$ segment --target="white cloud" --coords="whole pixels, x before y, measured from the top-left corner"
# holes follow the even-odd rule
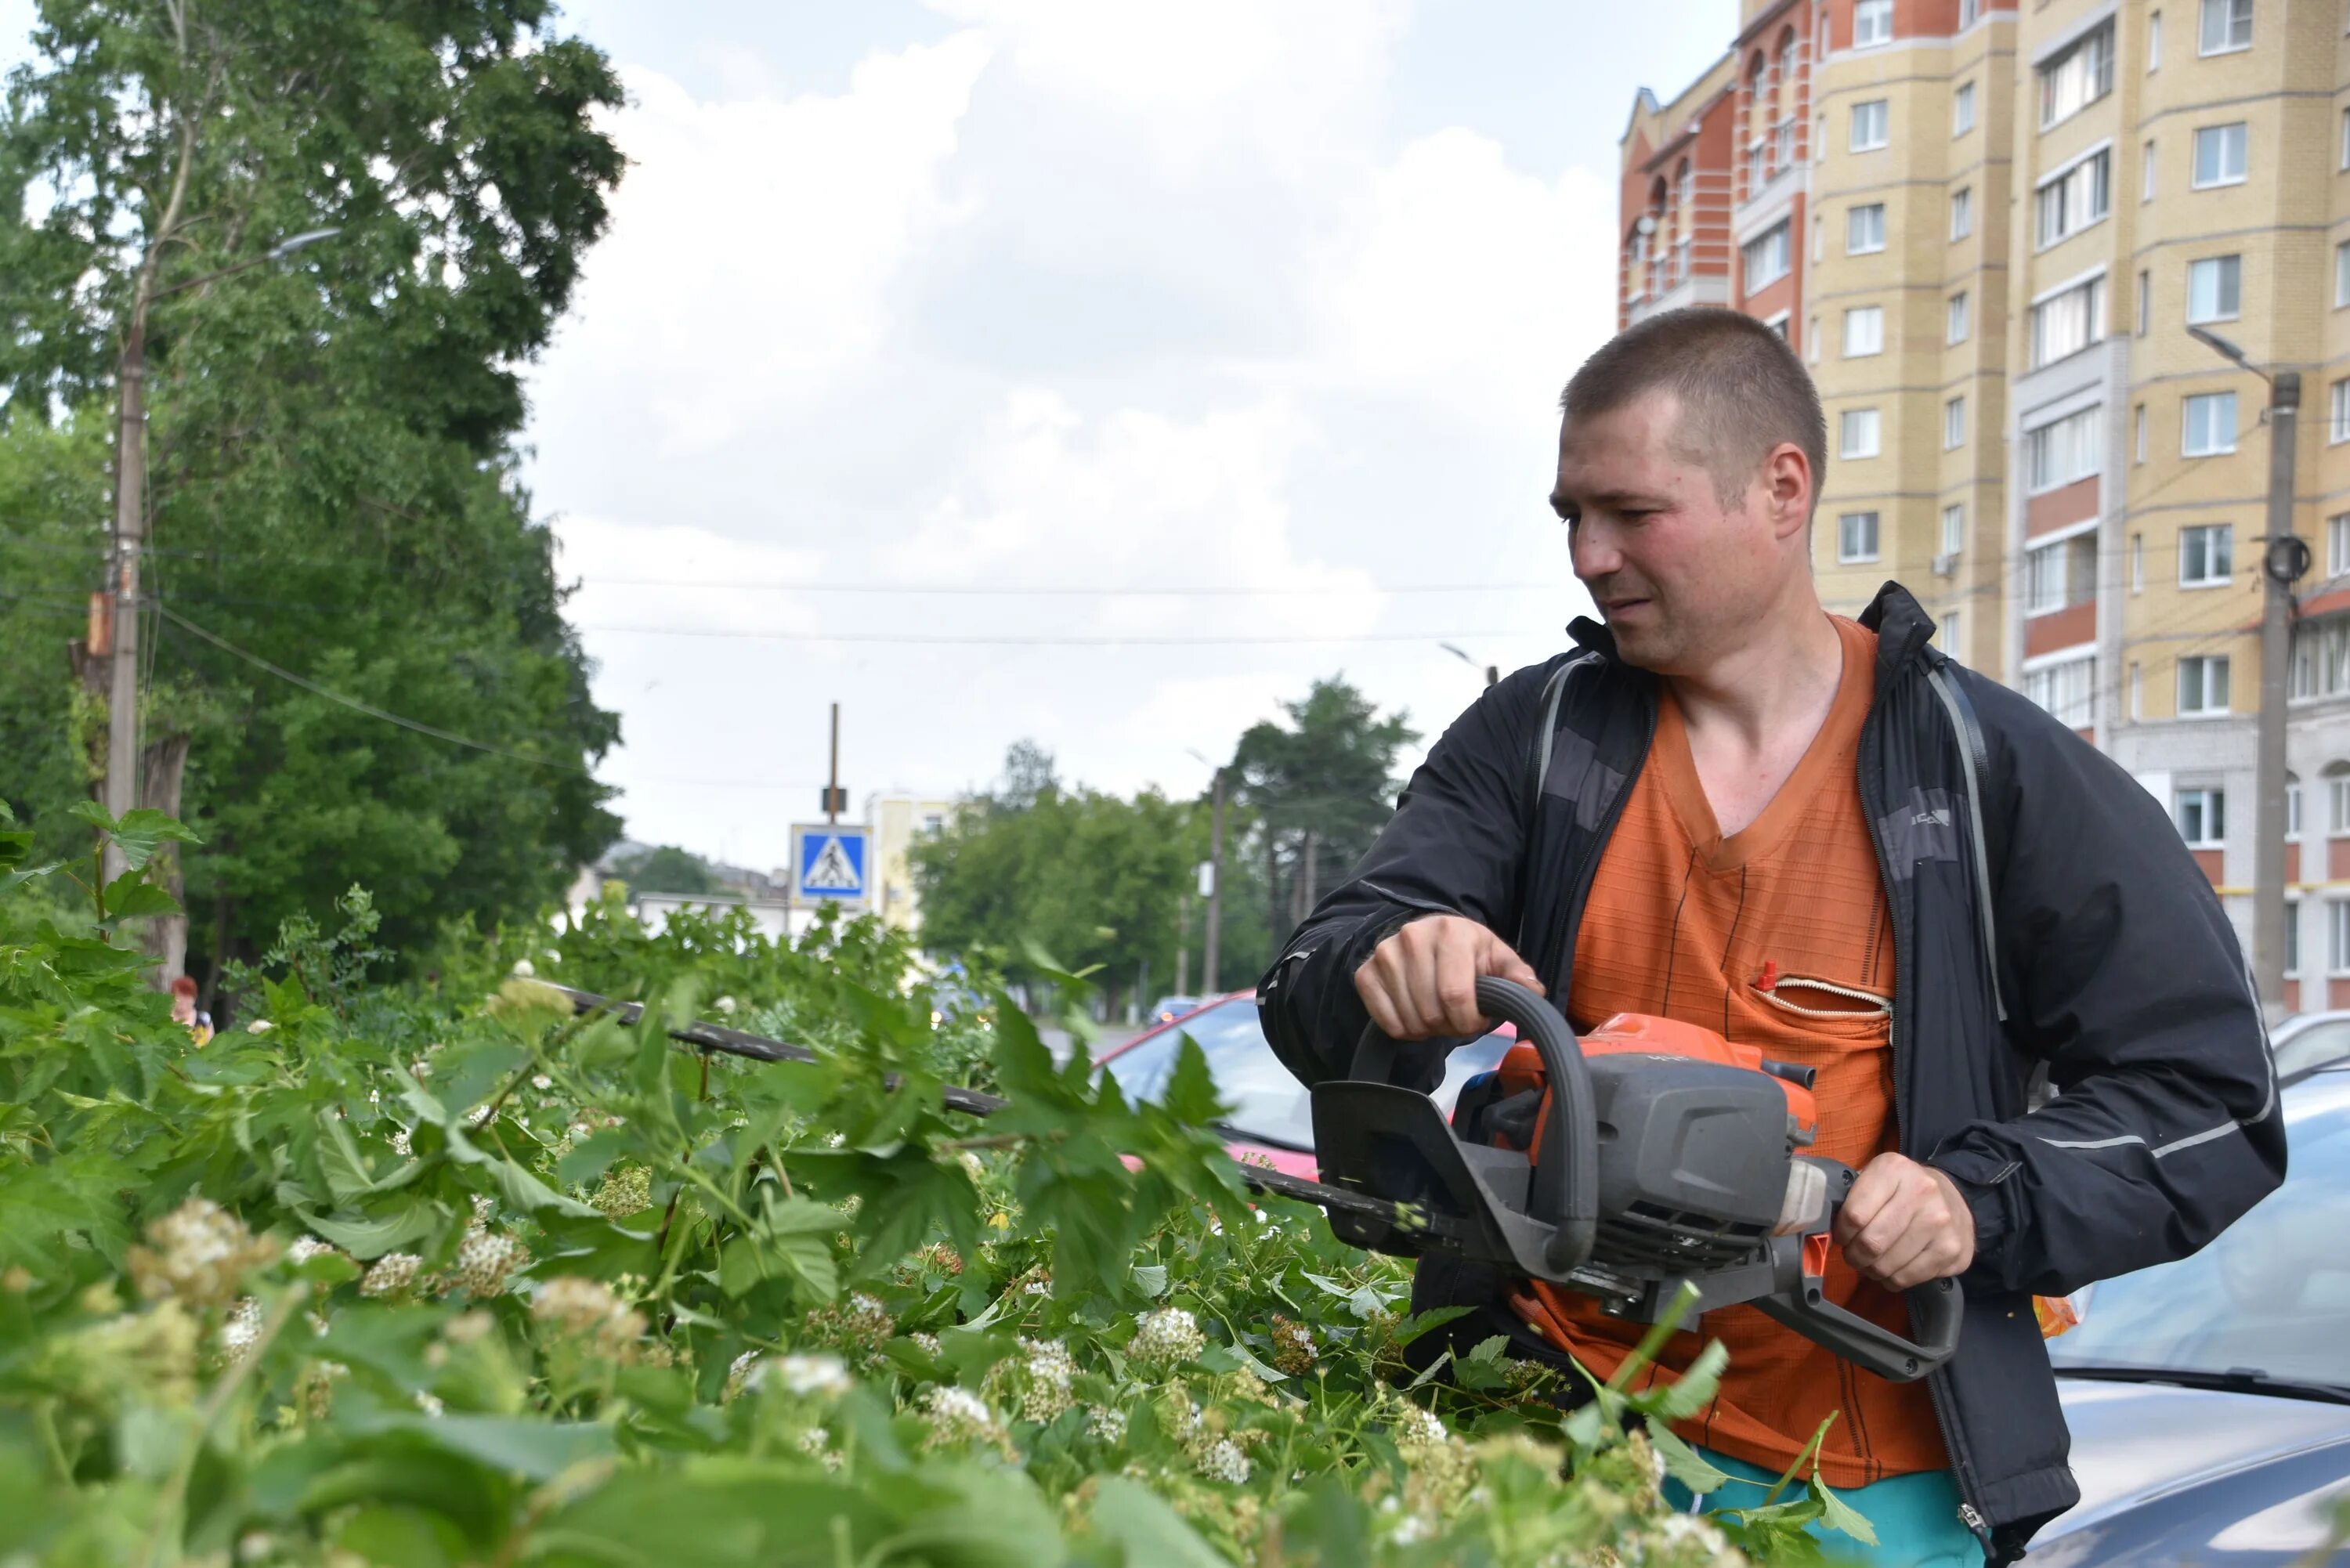
[[[614,199],[611,233],[589,256],[576,320],[565,329],[562,358],[593,362],[600,382],[587,387],[547,377],[539,394],[543,419],[563,420],[582,405],[624,398],[662,456],[690,456],[719,446],[778,405],[808,404],[847,379],[867,374],[893,327],[888,288],[907,258],[964,212],[942,183],[972,90],[991,53],[977,33],[964,32],[933,45],[873,55],[857,67],[845,95],[699,102],[671,79],[643,69],[623,70],[631,101],[610,124],[632,163]]]

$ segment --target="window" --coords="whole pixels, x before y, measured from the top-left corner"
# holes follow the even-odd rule
[[[2350,439],[2350,379],[2334,381],[2330,389],[2329,444],[2341,442]]]
[[[2095,537],[2093,529],[2054,543],[2025,550],[2025,613],[2027,617],[2049,614],[2085,601],[2094,595],[2095,570]]]
[[[2026,696],[2071,728],[2085,728],[2094,723],[2095,658],[2090,656],[2024,672],[2023,688]]]
[[[2183,402],[2182,455],[2192,457],[2229,453],[2236,451],[2236,393],[2229,391],[2189,396]]]
[[[1940,540],[1939,554],[1954,557],[1962,552],[1964,538],[1964,525],[1965,509],[1962,504],[1954,504],[1942,508],[1940,515]]]
[[[2176,819],[2182,836],[2189,846],[2199,847],[2219,847],[2224,843],[2225,826],[2224,792],[2217,789],[2189,789],[2178,791],[2176,799]]]
[[[1955,91],[1953,99],[1952,134],[1954,138],[1967,134],[1974,128],[1976,118],[1976,90],[1974,82],[1970,81],[1960,85]]]
[[[1849,210],[1847,219],[1847,254],[1871,254],[1883,251],[1886,244],[1886,210],[1884,204],[1880,202],[1855,206]]]
[[[2141,171],[2141,202],[2150,202],[2155,197],[2157,167],[2156,143],[2150,140],[2142,144]]]
[[[2333,617],[2295,622],[2291,632],[2291,655],[2288,664],[2288,696],[2294,700],[2337,696],[2350,690],[2350,619]],[[2336,811],[2350,811],[2350,774],[2335,780]],[[2350,831],[2350,818],[2335,817],[2343,825],[2334,831]]]
[[[2064,290],[2033,306],[2031,315],[2031,364],[2035,369],[2083,350],[2104,337],[2105,279],[2100,275]]]
[[[1820,357],[1820,337],[1819,319],[1816,314],[1813,314],[1807,319],[1805,351],[1807,358],[1813,363],[1818,363]]]
[[[1843,353],[1846,358],[1875,356],[1883,352],[1883,311],[1881,306],[1871,306],[1848,309],[1844,314],[1844,334]]]
[[[2136,334],[2140,337],[2146,337],[2150,331],[2151,307],[2150,272],[2142,268],[2137,275]]]
[[[1970,331],[1969,310],[1969,296],[1964,290],[1950,296],[1948,301],[1946,318],[1946,345],[1957,345],[1966,341]]]
[[[1783,219],[1762,234],[1746,243],[1742,249],[1746,293],[1752,294],[1786,275],[1791,269],[1791,239],[1790,220]]]
[[[1855,152],[1881,150],[1889,144],[1889,99],[1877,99],[1855,103],[1851,108],[1849,150]]]
[[[2149,14],[2147,41],[2147,69],[2150,73],[2159,68],[2162,41],[2162,14],[2158,9]]]
[[[2341,170],[2350,170],[2350,109],[2345,109],[2342,113],[2337,168]]]
[[[2205,524],[2182,527],[2179,536],[2180,552],[2179,584],[2182,588],[2223,586],[2232,579],[2232,524]]]
[[[1791,324],[1789,312],[1782,311],[1764,323],[1784,341],[1788,339]]]
[[[1893,0],[1856,0],[1853,12],[1853,46],[1856,49],[1878,47],[1891,43],[1893,36]]]
[[[2134,533],[2131,536],[2129,547],[2129,567],[2132,594],[2142,594],[2144,587],[2144,538],[2142,533]]]
[[[2040,122],[2043,129],[2057,125],[2110,92],[2113,80],[2115,27],[2108,20],[2039,67]]]
[[[2289,783],[2286,793],[2286,826],[2285,836],[2289,841],[2300,839],[2302,830],[2303,793],[2300,784]]]
[[[2206,56],[2248,48],[2251,41],[2253,0],[2201,0],[2199,54]]]
[[[2141,665],[2134,660],[2127,666],[2127,710],[2129,718],[2134,722],[2143,718],[2143,688]]]
[[[2350,901],[2329,900],[2327,904],[2329,919],[2329,971],[2336,973],[2350,972]]]
[[[1874,408],[1844,410],[1839,418],[1839,457],[1845,459],[1877,458],[1880,450],[1880,428],[1879,410]]]
[[[2301,974],[2300,955],[2300,916],[2301,905],[2299,899],[2288,899],[2284,909],[2284,921],[2282,963],[2282,975],[2286,978],[2296,978]],[[2289,792],[2288,801],[2298,802],[2298,790]]]
[[[2188,323],[2196,324],[2234,319],[2240,315],[2241,291],[2241,257],[2235,254],[2191,261],[2188,269]]]
[[[2197,189],[2242,182],[2246,179],[2248,134],[2246,122],[2234,123],[2199,129],[2194,131],[2192,184]]]
[[[1943,432],[1943,450],[1954,450],[1963,445],[1965,441],[1965,398],[1961,395],[1946,400],[1944,408]]]
[[[2350,835],[2350,775],[2334,774],[2328,777],[2329,810],[2329,833],[2335,836]]]
[[[1939,625],[1938,641],[1943,651],[1954,659],[1960,657],[1963,646],[1961,633],[1961,611],[1954,608],[1947,612]]]
[[[2036,244],[2043,249],[2106,217],[2110,208],[2110,150],[2102,150],[2040,184],[2036,192]]]
[[[2350,571],[2350,513],[2329,518],[2327,523],[2326,571],[2329,576],[2340,576]]]
[[[2143,464],[2147,459],[2147,436],[2148,425],[2146,404],[2140,403],[2136,406],[2134,411],[2134,440],[2135,462]]]
[[[2227,656],[2183,656],[2178,661],[2178,710],[2181,716],[2226,713],[2229,706],[2229,659]]]
[[[1981,0],[1960,0],[1959,19],[1958,26],[1961,30],[1970,27],[1979,19],[1981,8]]]
[[[2043,493],[2095,474],[2099,470],[2097,449],[2101,438],[2102,407],[2092,407],[2026,431],[2025,435],[2027,485],[2031,493]]]
[[[2337,308],[2350,305],[2350,242],[2336,245],[2334,254],[2334,281],[2333,306]]]
[[[1838,520],[1838,558],[1841,563],[1870,562],[1878,559],[1879,541],[1879,517],[1877,512],[1870,511],[1842,514]]]

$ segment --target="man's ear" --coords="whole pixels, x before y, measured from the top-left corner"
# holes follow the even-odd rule
[[[1812,514],[1815,480],[1809,459],[1801,447],[1791,442],[1781,442],[1765,458],[1761,476],[1765,509],[1774,538],[1786,540],[1806,525]]]

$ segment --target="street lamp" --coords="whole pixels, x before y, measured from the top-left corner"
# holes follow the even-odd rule
[[[1438,646],[1474,668],[1478,668],[1478,661],[1465,650],[1450,642],[1440,642]],[[1498,665],[1487,664],[1482,667],[1485,674],[1485,682],[1489,687],[1498,683]]]
[[[2267,384],[2271,396],[2264,416],[2271,440],[2265,529],[2262,544],[2263,607],[2261,639],[2261,688],[2257,731],[2253,937],[2255,984],[2264,1013],[2272,1023],[2282,1017],[2285,922],[2284,871],[2286,821],[2286,720],[2292,585],[2310,568],[2310,550],[2293,530],[2293,501],[2301,376],[2295,371],[2262,372],[2234,341],[2202,327],[2189,326],[2188,335]]]
[[[117,514],[109,565],[115,593],[111,628],[109,742],[105,799],[107,813],[118,818],[137,806],[140,762],[138,712],[138,600],[140,563],[144,542],[145,335],[150,308],[161,298],[283,258],[341,232],[334,226],[301,232],[242,262],[159,289],[154,286],[158,258],[151,251],[140,266],[118,372],[119,401]],[[110,837],[106,847],[105,877],[110,880],[127,867]]]

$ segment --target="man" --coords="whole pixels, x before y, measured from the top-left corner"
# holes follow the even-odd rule
[[[1810,524],[1825,462],[1825,418],[1807,374],[1779,336],[1740,313],[1702,307],[1651,317],[1601,348],[1568,384],[1554,505],[1571,528],[1574,566],[1607,620],[1574,626],[1578,649],[1493,686],[1439,741],[1354,877],[1322,900],[1260,984],[1265,1029],[1283,1059],[1308,1084],[1343,1073],[1367,1021],[1408,1042],[1399,1076],[1428,1087],[1450,1048],[1482,1031],[1473,981],[1495,974],[1543,988],[1580,1030],[1620,1011],[1676,1016],[1818,1070],[1821,1152],[1862,1172],[1839,1219],[1828,1294],[1852,1310],[1906,1331],[1905,1288],[1958,1275],[1968,1303],[1960,1351],[1948,1368],[1916,1385],[1878,1380],[1742,1306],[1710,1314],[1662,1359],[1669,1372],[1716,1337],[1731,1352],[1720,1396],[1679,1430],[1735,1479],[1779,1473],[1831,1413],[1821,1472],[1877,1520],[1887,1563],[2002,1563],[2079,1494],[2033,1299],[2192,1252],[2278,1184],[2285,1158],[2262,1024],[2241,952],[2214,894],[2158,805],[2123,771],[2022,697],[1947,659],[1912,597],[1888,583],[1857,622],[1825,614],[1810,575]],[[1525,1322],[1491,1270],[1424,1262],[1413,1306],[1472,1305],[1446,1333],[1460,1348],[1502,1332],[1523,1355],[1561,1363],[1558,1344],[1603,1376],[1638,1334],[1589,1304]]]
[[[213,1035],[213,1030],[210,1015],[197,1009],[198,985],[192,977],[183,975],[174,979],[170,989],[172,1018],[189,1030],[195,1046],[202,1049]]]

